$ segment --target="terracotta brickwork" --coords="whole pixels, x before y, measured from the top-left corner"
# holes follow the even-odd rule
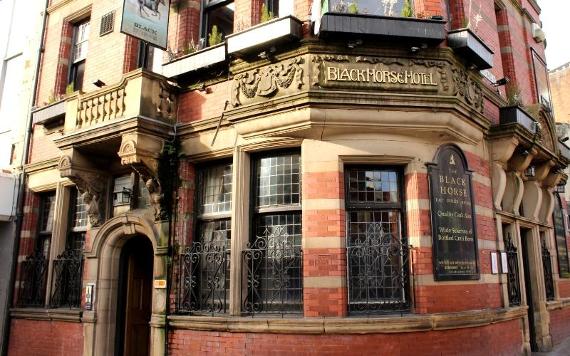
[[[570,318],[570,308],[566,308],[562,309],[554,310],[550,312],[550,329],[553,341],[554,344],[558,344],[570,335],[570,324],[568,321]]]
[[[74,323],[58,321],[44,321],[17,319],[12,321],[10,332],[10,340],[8,354],[16,356],[59,356],[64,355],[75,356],[79,356],[83,354],[83,327],[81,323]]]
[[[567,99],[570,94],[570,62],[555,69],[550,71],[549,75],[551,92],[555,119],[557,122],[570,123],[570,103]]]
[[[205,353],[217,355],[263,355],[267,354],[278,355],[305,355],[324,354],[329,355],[368,354],[373,350],[377,354],[398,355],[418,355],[421,349],[421,355],[453,355],[457,354],[473,356],[481,355],[483,344],[487,354],[507,356],[520,354],[522,341],[519,322],[517,320],[480,327],[441,331],[375,334],[371,335],[302,335],[211,332],[176,330],[169,334],[172,355],[185,355],[189,353]],[[461,340],[461,350],[457,349],[458,340]]]

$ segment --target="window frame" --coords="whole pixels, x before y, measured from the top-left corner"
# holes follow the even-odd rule
[[[531,47],[530,49],[531,53],[531,59],[533,72],[534,88],[536,92],[537,103],[544,106],[549,110],[552,110],[552,96],[548,71],[548,68],[545,61],[538,53],[535,49]],[[541,94],[538,80],[537,61],[543,66],[545,73],[545,80],[546,88],[545,88],[548,92],[548,102],[545,103]]]
[[[56,204],[57,194],[56,190],[52,190],[54,191],[49,191],[40,193],[40,206],[38,212],[39,212],[38,225],[36,236],[35,249],[38,253],[40,252],[48,261],[50,258],[50,253],[54,231],[54,226],[56,211]],[[49,198],[53,199],[50,203],[51,217],[52,223],[51,230],[42,230],[44,224],[48,222],[43,220],[47,217],[45,217],[45,212],[47,199],[51,199]],[[47,251],[45,246],[40,246],[46,243],[43,241],[48,241]],[[49,222],[49,211],[47,218]]]
[[[300,250],[300,263],[299,267],[300,271],[300,285],[301,295],[299,303],[300,311],[275,310],[258,312],[243,310],[244,297],[240,292],[240,300],[242,307],[242,314],[247,315],[287,315],[292,316],[304,314],[304,299],[303,292],[304,288],[303,263],[303,255],[302,242],[303,238],[302,229],[302,180],[303,176],[302,167],[302,153],[300,147],[285,148],[255,153],[250,156],[249,208],[249,229],[247,237],[247,245],[250,246],[258,239],[256,232],[259,225],[259,217],[270,215],[293,215],[298,214],[301,225],[300,242],[298,246]],[[279,204],[274,206],[262,207],[258,207],[258,197],[257,192],[259,185],[259,181],[257,175],[257,169],[262,159],[272,157],[287,156],[289,155],[298,155],[299,159],[299,202],[294,205]],[[242,262],[242,268],[247,269],[247,264]],[[247,286],[247,281],[243,280],[242,286]],[[265,297],[260,303],[264,304]],[[290,305],[294,305],[294,303],[286,303]],[[247,275],[247,272],[240,275]]]
[[[560,194],[554,191],[553,196],[555,200],[552,214],[553,224],[553,231],[554,235],[558,267],[559,277],[564,279],[570,278],[570,258],[568,248],[568,240],[566,234],[567,230],[565,218],[566,215],[562,205],[562,202]],[[562,246],[565,251],[566,265],[567,271],[565,272],[562,271],[562,267],[560,261],[565,257],[560,255],[559,237],[564,238],[564,245]],[[556,220],[555,218],[556,214],[560,214],[560,223],[563,225],[559,227],[564,236],[559,236],[557,232]]]
[[[91,21],[90,17],[87,17],[72,23],[73,32],[71,40],[71,47],[69,61],[69,69],[67,85],[73,84],[73,90],[76,91],[83,89],[84,76],[85,72],[86,59],[89,52],[89,36],[91,32]],[[87,24],[88,29],[86,38],[82,41],[78,43],[78,37],[80,30],[80,28]],[[76,46],[85,44],[86,46],[85,54],[79,59],[76,58]]]
[[[213,11],[218,8],[231,4],[235,4],[235,0],[215,0],[208,2],[208,0],[201,0],[200,21],[200,41],[203,41],[203,45],[200,47],[204,48],[209,47],[208,38],[209,34],[208,30],[209,24],[208,16],[209,12]],[[235,10],[234,12],[234,16],[232,20],[232,34],[234,32],[235,22]],[[223,34],[222,44],[225,40],[225,36],[230,35],[231,33]]]
[[[344,165],[345,213],[346,218],[345,223],[345,229],[346,233],[345,240],[347,252],[346,263],[347,293],[347,312],[349,316],[359,316],[369,314],[389,314],[407,312],[411,312],[413,307],[412,282],[412,270],[410,266],[411,251],[409,249],[409,238],[407,235],[407,218],[405,194],[405,167],[396,165],[370,164],[351,164],[349,163]],[[350,262],[348,253],[350,234],[350,213],[357,211],[382,211],[380,210],[391,211],[397,210],[399,214],[400,243],[408,247],[407,253],[408,257],[403,274],[407,277],[404,282],[403,304],[404,308],[400,308],[392,310],[388,309],[367,309],[359,311],[351,311],[350,277]],[[350,172],[358,169],[386,172],[396,172],[397,176],[398,198],[398,202],[351,202],[349,198],[350,190]]]

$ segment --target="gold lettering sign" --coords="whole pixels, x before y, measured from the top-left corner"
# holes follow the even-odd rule
[[[438,83],[434,82],[434,74],[429,72],[424,72],[413,70],[379,70],[375,68],[362,68],[364,69],[342,67],[338,65],[326,65],[325,69],[327,82],[347,82],[387,84],[394,84],[420,86],[438,86]]]

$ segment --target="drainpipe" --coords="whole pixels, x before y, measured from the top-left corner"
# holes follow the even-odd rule
[[[11,322],[10,313],[10,305],[12,304],[15,290],[15,285],[16,269],[18,262],[20,239],[23,221],[24,199],[24,194],[26,183],[26,174],[25,165],[28,161],[28,157],[30,149],[31,139],[33,124],[32,108],[36,102],[38,90],[39,77],[45,37],[47,20],[48,16],[47,10],[50,0],[45,0],[45,4],[43,14],[42,27],[39,46],[37,52],[36,59],[37,59],[32,87],[32,97],[29,106],[29,112],[26,124],[26,130],[24,135],[23,150],[19,167],[20,171],[18,179],[18,195],[17,200],[16,223],[13,250],[12,263],[9,280],[7,285],[9,286],[8,290],[6,310],[7,313],[4,322],[4,335],[2,335],[4,340],[2,350],[0,350],[2,355],[7,356]]]

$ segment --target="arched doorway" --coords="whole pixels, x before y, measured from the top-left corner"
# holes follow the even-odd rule
[[[152,245],[148,238],[140,236],[135,236],[127,241],[122,248],[119,263],[116,334],[115,339],[115,356],[149,356],[150,332],[150,323],[152,311],[152,296],[153,262],[154,255]]]

